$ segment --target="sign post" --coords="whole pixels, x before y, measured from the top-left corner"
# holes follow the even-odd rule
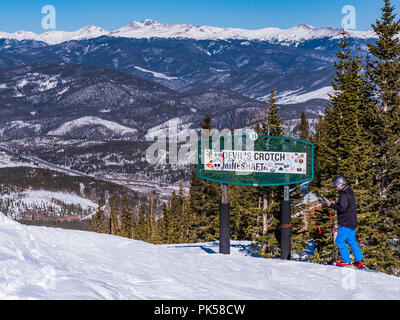
[[[220,227],[220,233],[219,240],[220,238],[219,247],[219,252],[222,254],[230,254],[230,205],[228,199],[227,189],[228,185],[223,183],[221,185],[222,197],[220,207],[220,215],[219,219]]]
[[[291,217],[291,207],[289,191],[289,186],[285,184],[284,189],[284,198],[281,204],[280,230],[280,234],[281,254],[280,258],[284,260],[290,260],[291,256],[291,223],[290,225]]]
[[[291,260],[291,227],[290,223],[291,219],[291,211],[290,194],[288,182],[288,175],[284,175],[284,179],[285,183],[283,193],[283,199],[281,203],[280,222],[280,238],[281,254],[280,258],[283,260]],[[289,143],[285,143],[283,147],[288,152],[290,144],[290,140]]]
[[[291,241],[290,237],[291,231],[291,206],[289,196],[289,185],[307,182],[314,179],[314,145],[310,142],[286,137],[237,135],[231,136],[222,136],[199,141],[197,159],[197,174],[199,178],[221,183],[222,197],[220,208],[220,253],[230,254],[230,209],[227,192],[227,184],[246,186],[284,186],[284,196],[281,207],[280,227],[281,259],[291,259]]]

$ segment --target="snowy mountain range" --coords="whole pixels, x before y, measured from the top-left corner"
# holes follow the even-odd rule
[[[40,135],[63,136],[85,138],[105,138],[125,136],[139,138],[151,131],[153,135],[158,131],[160,132],[172,125],[177,129],[193,127],[197,129],[205,114],[209,111],[217,128],[249,126],[261,118],[264,104],[229,90],[214,88],[204,89],[185,94],[177,92],[155,82],[132,75],[103,68],[83,65],[37,63],[8,69],[0,74],[0,137],[5,139]]]
[[[29,40],[41,41],[51,45],[59,44],[65,42],[75,40],[83,40],[91,39],[103,36],[112,37],[135,38],[181,38],[200,40],[226,40],[228,39],[270,41],[284,43],[293,43],[307,40],[327,37],[332,38],[338,38],[340,35],[340,29],[328,28],[315,28],[309,25],[302,24],[288,29],[283,29],[270,27],[254,30],[235,28],[225,28],[210,26],[197,26],[189,24],[165,24],[149,19],[139,22],[134,21],[114,31],[108,31],[96,26],[90,25],[73,32],[62,31],[54,30],[39,34],[27,31],[20,31],[13,33],[0,32],[0,39]],[[357,31],[349,30],[350,37],[358,39],[368,39],[376,37],[373,31]]]
[[[164,31],[183,26],[163,25],[149,21],[140,23],[133,23],[116,31],[115,35],[132,33],[132,37],[106,36],[104,32],[93,27],[84,28],[75,34],[68,33],[68,37],[63,37],[62,31],[51,31],[46,33],[46,37],[54,36],[51,42],[56,44],[50,45],[34,36],[23,38],[20,33],[18,40],[10,38],[0,38],[0,68],[14,67],[39,62],[81,64],[103,67],[131,74],[148,79],[180,92],[189,92],[200,89],[215,87],[232,90],[249,97],[263,100],[267,99],[271,88],[274,87],[282,104],[301,103],[313,99],[327,99],[335,69],[333,65],[336,55],[339,29],[319,29],[306,26],[299,26],[282,31],[277,37],[264,38],[269,40],[262,41],[258,37],[238,36],[234,39],[227,39],[235,36],[226,34],[225,40],[223,30],[205,38],[219,37],[222,39],[204,40],[194,35],[190,38],[190,30],[198,30],[193,26],[187,28],[187,38],[168,37]],[[362,55],[366,53],[368,43],[375,41],[365,33],[349,32],[355,53],[360,42]],[[20,40],[30,38],[37,40]],[[295,39],[304,39],[299,42]]]
[[[94,26],[88,26],[75,32],[51,31],[39,35],[22,31],[12,34],[0,33],[0,100],[0,135],[3,139],[45,135],[63,136],[94,139],[122,136],[140,138],[152,136],[166,130],[172,123],[175,128],[197,128],[206,113],[210,111],[215,128],[235,128],[254,125],[263,118],[264,101],[268,99],[272,87],[276,90],[281,114],[285,120],[289,135],[297,127],[301,112],[305,112],[312,123],[321,114],[333,90],[331,85],[335,71],[334,64],[340,30],[331,28],[316,28],[306,25],[300,25],[289,29],[267,28],[255,30],[174,24],[164,24],[150,19],[140,22],[135,22],[111,32]],[[366,53],[368,43],[374,41],[374,34],[369,31],[348,31],[354,52],[360,43],[362,55]]]

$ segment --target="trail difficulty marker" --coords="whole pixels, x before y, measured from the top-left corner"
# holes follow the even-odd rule
[[[197,166],[197,174],[199,178],[221,183],[222,197],[220,208],[220,253],[229,254],[230,240],[230,213],[227,189],[228,184],[247,186],[284,186],[284,195],[281,207],[280,227],[281,253],[281,259],[290,259],[291,208],[289,196],[289,185],[307,182],[314,179],[314,148],[312,143],[287,137],[261,136],[252,134],[242,135],[213,137],[198,141]]]

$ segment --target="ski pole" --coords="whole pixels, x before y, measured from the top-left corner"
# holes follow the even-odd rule
[[[335,247],[335,242],[333,228],[333,227],[332,210],[328,210],[329,212],[330,218],[331,230],[332,238],[334,253],[334,258],[336,262],[337,259],[337,253]]]

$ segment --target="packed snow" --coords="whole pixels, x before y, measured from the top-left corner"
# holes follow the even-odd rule
[[[0,32],[0,38],[22,40],[33,40],[45,42],[50,45],[54,45],[69,41],[76,40],[90,39],[103,36],[133,38],[186,38],[200,40],[226,40],[230,39],[249,40],[274,41],[290,44],[316,38],[329,37],[335,39],[340,37],[341,29],[327,28],[317,28],[307,25],[299,25],[291,28],[285,29],[270,27],[252,30],[236,28],[226,28],[211,26],[199,26],[187,24],[165,24],[147,18],[146,20],[139,22],[134,21],[125,26],[110,32],[99,27],[90,25],[73,32],[53,30],[40,34],[27,31],[20,31],[13,33]],[[376,38],[375,34],[372,30],[364,31],[348,30],[349,35],[354,38],[365,39]]]
[[[248,242],[240,241],[231,241],[231,255],[222,255],[218,253],[218,243],[214,242],[187,244],[154,245],[139,241],[108,235],[79,231],[21,225],[0,213],[0,299],[144,299],[148,300],[157,299],[169,300],[180,299],[255,299],[259,300],[278,299],[397,299],[400,295],[400,278],[384,274],[331,266],[326,266],[302,262],[277,260],[254,257],[248,254]]]

